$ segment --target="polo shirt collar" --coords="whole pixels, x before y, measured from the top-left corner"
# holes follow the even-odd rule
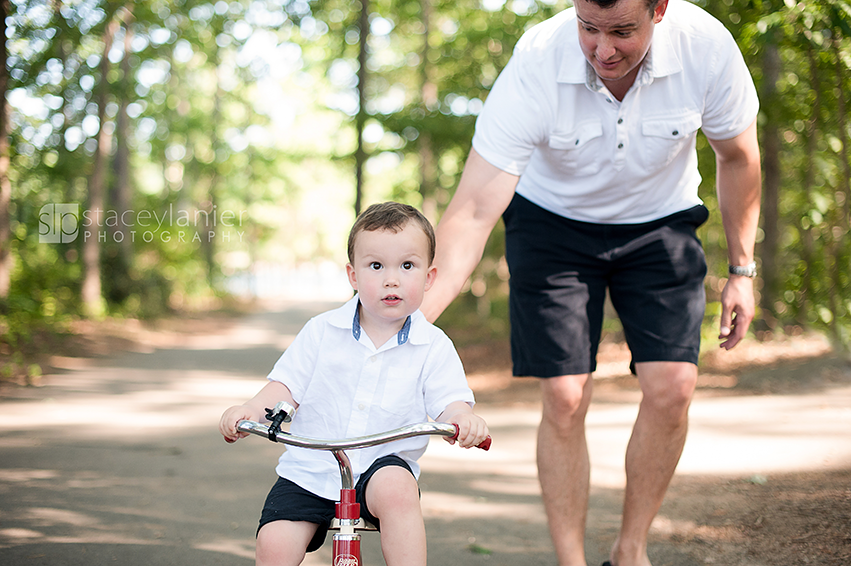
[[[429,342],[428,333],[424,325],[426,321],[423,314],[418,310],[413,314],[408,316],[404,324],[397,334],[397,345],[402,345],[408,342],[414,344],[425,344]],[[360,339],[362,328],[360,324],[358,304],[360,304],[358,296],[356,295],[331,317],[330,321],[335,327],[351,329],[352,335],[356,341]]]
[[[674,46],[674,42],[671,34],[672,31],[667,19],[664,18],[655,28],[653,40],[645,62],[645,71],[649,77],[658,78],[673,75],[682,72],[683,68],[682,62]]]
[[[676,52],[667,20],[663,18],[662,22],[656,25],[652,42],[638,78],[639,84],[649,84],[653,79],[671,75],[681,72],[683,68],[681,60]],[[596,84],[596,74],[593,68],[587,61],[579,46],[578,25],[574,25],[565,38],[565,48],[557,76],[557,82],[571,84],[586,84],[592,87]]]

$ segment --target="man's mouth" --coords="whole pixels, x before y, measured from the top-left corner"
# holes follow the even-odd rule
[[[597,59],[598,63],[602,68],[609,69],[616,67],[620,62],[621,61],[620,59],[611,61],[603,61],[599,59]]]

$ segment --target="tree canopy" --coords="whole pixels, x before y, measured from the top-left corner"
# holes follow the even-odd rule
[[[34,327],[60,325],[74,316],[155,316],[204,303],[228,291],[227,281],[265,265],[295,266],[325,260],[344,263],[344,238],[357,210],[367,203],[391,198],[419,206],[436,222],[455,189],[469,148],[475,121],[488,92],[524,30],[570,6],[566,0],[250,0],[217,1],[5,0],[2,4],[5,40],[0,121],[0,341],[7,354],[24,347]],[[758,256],[760,265],[758,332],[817,327],[829,333],[838,347],[847,348],[851,326],[851,241],[848,237],[851,199],[848,105],[851,76],[851,5],[844,0],[778,1],[705,0],[698,2],[733,31],[752,72],[762,100],[759,124],[764,165],[763,210]],[[500,238],[495,236],[460,303],[470,303],[481,320],[498,320],[507,277]],[[718,213],[700,231],[711,265],[706,288],[716,302],[727,271],[723,232]],[[715,211],[714,156],[703,138],[699,140],[703,200]],[[709,303],[708,321],[717,315],[717,302]]]

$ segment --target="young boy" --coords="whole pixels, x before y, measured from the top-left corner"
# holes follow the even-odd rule
[[[427,219],[413,207],[391,202],[371,206],[359,216],[349,234],[347,274],[356,296],[340,308],[311,319],[271,370],[268,384],[249,402],[226,410],[218,428],[230,442],[246,435],[235,430],[239,420],[261,421],[266,409],[283,400],[299,409],[289,429],[293,434],[317,438],[347,438],[372,434],[432,419],[459,425],[459,444],[467,448],[483,442],[489,433],[485,422],[471,411],[474,399],[455,348],[445,334],[428,322],[418,308],[436,276],[434,231]],[[279,476],[264,505],[257,537],[256,564],[299,565],[307,552],[322,546],[341,485],[338,465],[329,452],[288,447],[276,469]],[[382,550],[387,566],[426,566],[425,530],[419,502],[417,459],[424,453],[429,437],[418,437],[349,452],[362,516],[380,527]]]

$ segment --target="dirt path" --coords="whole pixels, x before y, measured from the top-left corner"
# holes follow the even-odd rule
[[[255,438],[228,447],[216,433],[215,424],[224,407],[252,395],[262,384],[263,377],[309,315],[330,305],[311,304],[281,308],[229,322],[214,322],[209,328],[144,334],[134,349],[93,359],[60,358],[38,388],[7,386],[0,389],[0,565],[166,564],[253,565],[253,536],[260,505],[273,479],[278,447]],[[692,413],[691,435],[677,476],[651,534],[650,554],[655,566],[815,564],[851,565],[851,368],[825,354],[822,345],[802,339],[766,354],[765,348],[725,360],[709,360]],[[540,406],[535,382],[508,378],[501,351],[462,350],[479,402],[478,410],[488,419],[495,441],[492,452],[463,451],[436,440],[423,460],[422,501],[428,529],[431,565],[481,564],[507,566],[555,565],[534,470],[534,441]],[[620,375],[624,352],[613,346],[606,349],[587,426],[594,470],[587,542],[588,565],[601,564],[617,531],[623,478],[622,459],[638,397],[633,379]],[[376,535],[366,535],[364,556],[368,564],[382,564]],[[307,566],[329,564],[328,545],[307,559]]]

